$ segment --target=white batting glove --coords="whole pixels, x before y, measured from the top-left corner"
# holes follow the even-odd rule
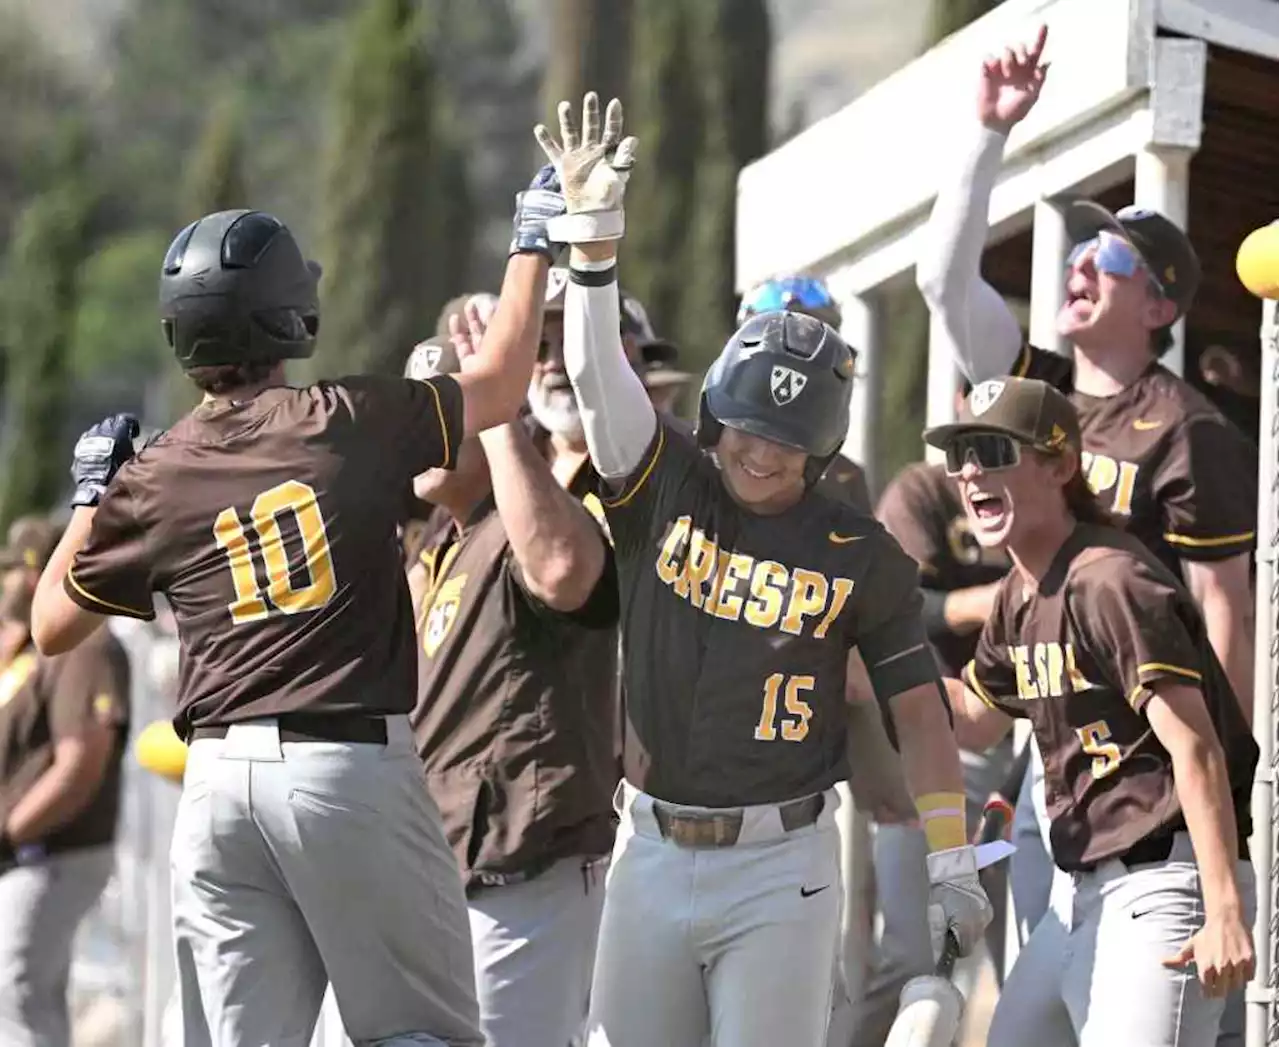
[[[615,98],[607,107],[602,131],[598,95],[589,91],[583,101],[583,123],[581,136],[575,124],[571,104],[564,100],[557,106],[562,140],[558,144],[542,123],[535,128],[535,137],[558,174],[567,213],[547,221],[547,234],[553,242],[577,244],[616,240],[622,237],[625,228],[623,198],[637,143],[635,136],[622,138],[623,112],[621,103]]]
[[[961,956],[966,956],[975,948],[993,917],[992,905],[979,879],[976,850],[972,845],[929,853],[927,859],[930,887],[928,916],[935,960],[939,957],[948,931],[955,935]]]

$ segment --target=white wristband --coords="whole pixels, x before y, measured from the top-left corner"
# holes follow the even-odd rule
[[[619,239],[623,236],[625,227],[623,210],[595,212],[582,212],[558,216],[549,220],[546,225],[547,236],[554,243],[570,244],[599,242]]]

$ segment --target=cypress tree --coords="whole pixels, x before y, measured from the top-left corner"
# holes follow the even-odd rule
[[[466,202],[449,196],[451,178],[456,185],[461,169],[427,37],[414,0],[367,0],[352,22],[349,47],[338,71],[331,146],[326,169],[322,260],[325,266],[319,368],[328,375],[357,371],[398,373],[411,344],[433,329],[437,311],[451,296],[467,288],[469,242],[447,238],[458,225],[450,211]]]
[[[218,211],[251,206],[245,180],[243,129],[239,98],[229,93],[221,98],[210,113],[184,173],[177,227],[181,227],[203,215]]]
[[[551,5],[552,38],[556,43],[544,74],[542,110],[553,115],[560,100],[568,100],[578,103],[587,90],[596,90],[604,105],[614,96],[627,101],[634,0],[555,0]]]
[[[88,254],[93,199],[88,176],[89,138],[78,121],[60,127],[44,191],[27,205],[17,217],[4,268],[4,344],[7,359],[3,435],[0,445],[0,530],[21,514],[48,511],[68,487],[68,451],[63,432],[70,382],[69,353],[81,267]]]
[[[765,0],[708,0],[692,7],[700,53],[697,67],[702,73],[702,111],[705,117],[693,191],[695,209],[684,250],[684,289],[676,331],[688,354],[686,365],[698,370],[710,364],[733,329],[736,307],[734,280],[737,175],[742,167],[764,153],[767,147],[770,28]]]

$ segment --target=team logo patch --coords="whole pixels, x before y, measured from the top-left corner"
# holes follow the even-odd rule
[[[443,346],[423,343],[413,349],[406,367],[406,377],[413,380],[422,381],[437,375],[443,350]]]
[[[424,650],[428,657],[434,656],[448,636],[458,616],[462,592],[468,577],[463,574],[451,578],[441,584],[435,595],[424,624],[423,635]]]
[[[780,406],[786,405],[798,397],[807,384],[807,377],[794,369],[780,365],[773,365],[771,372],[770,386],[773,399]]]
[[[998,380],[989,380],[974,387],[970,397],[970,408],[972,416],[977,417],[989,410],[999,397],[1005,388],[1005,382]]]

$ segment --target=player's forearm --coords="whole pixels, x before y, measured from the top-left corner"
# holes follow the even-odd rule
[[[489,462],[495,502],[514,556],[530,592],[555,610],[572,611],[581,608],[597,584],[605,562],[603,534],[583,506],[561,487],[529,438],[518,426],[509,424],[491,429],[480,435]]]
[[[51,655],[64,653],[85,640],[104,622],[104,617],[84,610],[69,598],[63,588],[64,581],[77,555],[88,539],[96,511],[94,507],[80,506],[75,509],[62,537],[41,574],[32,602],[31,629],[33,641],[42,654]]]
[[[1208,639],[1226,674],[1247,721],[1251,724],[1253,720],[1254,664],[1254,644],[1248,607],[1232,603],[1225,594],[1215,589],[1205,593],[1201,598],[1201,609],[1205,620]]]
[[[959,365],[974,382],[1010,371],[1021,346],[1021,329],[1001,297],[981,276],[981,262],[987,231],[990,199],[1000,168],[1007,135],[975,124],[972,131],[972,145],[950,178],[945,172],[924,237],[916,271],[917,284],[933,315],[939,319]]]
[[[564,359],[566,371],[575,391],[588,449],[598,473],[608,479],[621,479],[631,474],[641,461],[656,431],[657,417],[645,388],[626,357],[621,341],[618,291],[614,259],[602,250],[602,245],[591,245],[592,249],[572,248],[570,283],[566,289],[564,311]],[[582,281],[597,280],[611,271],[614,277],[602,286],[586,286]]]
[[[946,594],[943,612],[945,621],[950,631],[957,635],[966,635],[982,627],[991,615],[1001,583],[995,582],[984,585],[954,590]]]
[[[920,686],[891,698],[890,707],[907,786],[915,802],[931,852],[963,846],[967,843],[965,820],[963,776],[956,740],[939,686],[935,683]]]
[[[1236,879],[1236,863],[1238,859],[1237,828],[1223,752],[1216,739],[1198,736],[1194,740],[1171,749],[1176,788],[1194,850],[1199,871],[1206,914],[1212,917],[1241,916],[1243,907]]]
[[[544,255],[534,252],[514,254],[508,262],[498,303],[472,365],[457,378],[464,395],[464,431],[467,436],[514,419],[526,396],[540,341],[548,261]]]
[[[4,827],[12,844],[19,845],[37,843],[69,823],[87,807],[101,785],[105,764],[92,749],[77,744],[74,752],[60,754],[49,769],[43,773],[12,807]]]

